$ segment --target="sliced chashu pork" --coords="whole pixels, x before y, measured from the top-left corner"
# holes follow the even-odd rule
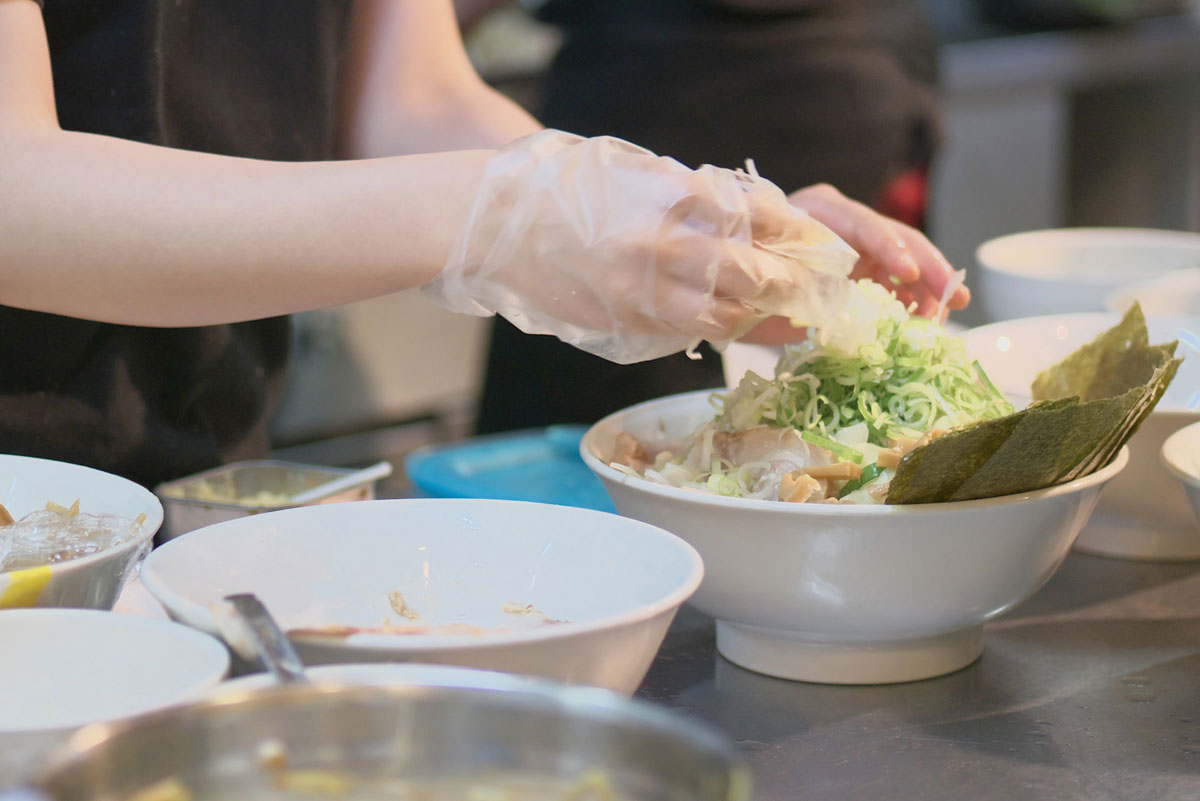
[[[774,496],[783,476],[801,469],[815,466],[832,464],[834,460],[828,451],[804,441],[795,429],[759,426],[740,432],[729,433],[718,432],[713,435],[713,454],[730,465],[742,466],[759,462],[765,465],[758,474],[752,489],[757,492],[769,488]]]

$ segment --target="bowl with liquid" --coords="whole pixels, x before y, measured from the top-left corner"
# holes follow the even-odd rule
[[[0,514],[0,609],[23,607],[71,607],[111,610],[128,578],[148,549],[163,519],[162,505],[152,492],[133,481],[95,469],[59,461],[12,455],[0,455],[0,502],[6,511]]]

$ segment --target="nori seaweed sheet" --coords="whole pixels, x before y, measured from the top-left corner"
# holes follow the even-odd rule
[[[902,460],[888,489],[887,504],[929,503],[995,497],[1045,488],[1076,479],[1108,464],[1162,397],[1182,360],[1173,357],[1176,343],[1150,347],[1141,308],[1134,304],[1121,323],[1038,376],[1033,385],[1035,401],[1030,407],[1003,418],[984,421],[949,433],[910,453]]]

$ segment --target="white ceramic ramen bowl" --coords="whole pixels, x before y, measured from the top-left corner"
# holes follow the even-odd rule
[[[0,609],[33,606],[111,609],[128,577],[147,550],[163,519],[163,508],[152,492],[130,480],[90,468],[63,462],[12,455],[0,455],[0,501],[15,519],[43,509],[49,500],[67,507],[79,499],[81,512],[127,518],[131,523],[144,513],[146,517],[135,535],[111,548],[75,559],[0,573]]]
[[[1200,526],[1200,423],[1193,423],[1176,432],[1167,438],[1162,447],[1162,459],[1167,468],[1180,482],[1198,526]]]
[[[1074,546],[1083,552],[1130,559],[1177,560],[1200,558],[1200,530],[1196,526],[1182,488],[1164,467],[1159,454],[1168,435],[1200,419],[1200,315],[1193,317],[1147,317],[1147,328],[1152,345],[1179,339],[1176,356],[1183,356],[1183,363],[1163,397],[1129,442],[1130,465],[1106,490],[1094,514]],[[1122,316],[1116,312],[1035,317],[992,324],[970,330],[963,335],[969,357],[978,358],[994,384],[1020,407],[1030,402],[1032,381],[1041,370],[1050,367],[1118,322]]]
[[[708,392],[695,392],[644,403],[606,417],[590,429],[581,443],[582,458],[604,483],[621,514],[668,529],[693,544],[705,560],[706,576],[691,603],[716,619],[717,648],[727,659],[752,670],[782,678],[829,683],[864,684],[910,681],[945,674],[971,663],[981,654],[984,622],[1017,605],[1041,587],[1060,565],[1106,484],[1127,462],[1124,450],[1111,465],[1081,480],[1055,488],[1000,498],[942,504],[860,506],[800,504],[726,497],[654,483],[608,466],[616,435],[626,431],[646,442],[683,438],[713,414]]]
[[[195,530],[154,550],[143,565],[142,581],[173,618],[213,633],[219,628],[210,606],[232,593],[255,592],[287,631],[306,664],[414,661],[465,666],[536,676],[632,693],[644,676],[677,609],[699,585],[704,568],[694,548],[666,531],[612,514],[571,507],[507,501],[459,499],[408,499],[358,502],[291,509],[232,520]],[[378,628],[387,621],[395,631],[304,635],[295,630],[340,626]],[[409,617],[397,611],[398,592]]]
[[[1067,228],[1016,233],[992,239],[980,245],[976,252],[977,267],[971,283],[985,320],[998,321],[1038,315],[1103,311],[1108,293],[1121,286],[1162,276],[1174,270],[1200,267],[1200,234],[1182,231],[1124,228]]]

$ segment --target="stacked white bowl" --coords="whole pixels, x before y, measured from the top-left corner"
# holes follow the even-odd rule
[[[1200,559],[1200,532],[1193,520],[1182,489],[1161,463],[1160,452],[1167,437],[1200,418],[1200,257],[1200,232],[1129,228],[1068,228],[1016,233],[984,242],[977,250],[977,268],[973,280],[977,300],[991,324],[968,332],[967,339],[995,382],[1020,402],[1027,402],[1033,377],[1115,322],[1137,300],[1146,316],[1152,344],[1178,339],[1184,362],[1170,389],[1130,443],[1130,468],[1112,483],[1077,544],[1078,549],[1109,556],[1143,559]]]
[[[984,242],[976,251],[977,268],[967,279],[985,320],[993,322],[1031,316],[1107,310],[1106,301],[1112,292],[1130,284],[1160,278],[1180,269],[1200,268],[1200,234],[1191,232],[1127,228],[1069,228],[1015,233]]]

